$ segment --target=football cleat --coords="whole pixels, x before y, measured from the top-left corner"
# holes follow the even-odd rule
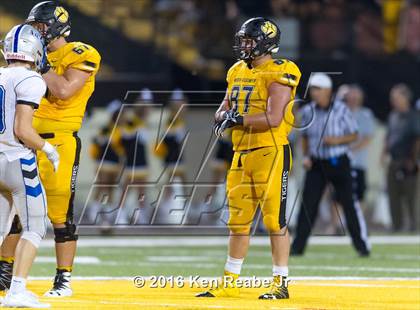
[[[259,296],[259,299],[287,299],[289,298],[288,287],[288,282],[286,277],[276,276],[275,276],[271,285],[270,291]]]
[[[44,296],[47,297],[56,297],[58,298],[63,297],[68,297],[72,296],[72,290],[70,284],[71,277],[71,273],[69,272],[57,269],[57,273],[54,280],[53,288],[45,293]]]
[[[25,290],[25,291],[13,294],[9,291],[4,298],[2,302],[2,306],[4,307],[23,308],[50,308],[50,304],[40,302],[35,294],[27,290]]]
[[[225,271],[224,277],[223,277],[221,281],[219,281],[218,286],[209,290],[208,291],[197,294],[196,297],[239,297],[239,289],[236,285],[236,279],[237,279],[239,275],[238,275],[231,273]]]
[[[3,291],[10,288],[12,276],[13,267],[13,263],[11,263],[4,261],[0,261],[0,291]]]

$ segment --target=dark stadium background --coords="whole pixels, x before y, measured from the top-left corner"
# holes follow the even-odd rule
[[[357,82],[362,85],[367,94],[366,105],[373,109],[378,118],[384,120],[389,110],[388,93],[391,86],[399,82],[407,83],[415,91],[416,97],[420,96],[418,80],[420,69],[419,51],[411,51],[400,45],[401,37],[396,27],[403,21],[397,17],[388,16],[384,8],[395,0],[357,0],[353,1],[335,0],[326,1],[316,0],[281,1],[260,0],[214,1],[210,0],[190,1],[166,0],[157,1],[147,0],[68,0],[60,2],[68,8],[73,22],[71,40],[80,40],[94,45],[101,52],[105,66],[99,75],[97,89],[88,107],[102,106],[116,97],[124,97],[126,89],[138,89],[148,87],[154,90],[170,89],[177,87],[188,90],[203,90],[216,89],[221,90],[225,89],[224,75],[227,68],[235,61],[231,48],[235,29],[247,18],[253,16],[270,16],[281,25],[285,23],[283,37],[294,37],[298,39],[294,46],[281,44],[280,55],[286,53],[299,64],[304,76],[298,93],[303,95],[305,83],[313,71],[343,72],[333,78],[335,85]],[[23,20],[37,0],[1,0],[0,11],[11,13]],[[0,20],[0,33],[4,34],[10,27],[10,21]],[[220,96],[205,98],[201,94],[197,101],[218,101]],[[419,1],[408,1],[414,5]]]

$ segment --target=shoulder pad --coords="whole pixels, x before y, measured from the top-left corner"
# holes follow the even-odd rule
[[[295,63],[289,60],[285,59],[275,59],[269,67],[269,69],[274,75],[274,81],[282,84],[294,87],[298,85],[301,76],[301,72]]]
[[[97,71],[99,68],[101,57],[97,50],[93,47],[87,44],[80,42],[70,42],[69,50],[65,57],[68,66],[77,69],[84,71],[93,72]]]

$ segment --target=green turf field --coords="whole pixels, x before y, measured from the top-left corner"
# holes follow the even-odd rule
[[[226,256],[226,246],[184,245],[175,246],[178,239],[174,238],[171,246],[160,245],[152,246],[115,247],[111,238],[108,246],[80,246],[77,255],[80,261],[75,264],[74,276],[91,277],[95,276],[118,277],[131,277],[137,275],[149,276],[156,275],[174,276],[183,275],[219,276],[222,272]],[[347,244],[340,245],[310,245],[304,257],[291,257],[290,262],[290,276],[299,277],[323,276],[328,277],[361,277],[380,278],[384,277],[399,278],[420,278],[420,244],[373,244],[372,249],[372,255],[368,258],[359,258],[351,246]],[[242,275],[247,276],[271,276],[271,254],[269,246],[263,245],[252,245],[245,262]],[[45,248],[41,247],[39,251],[39,257],[31,272],[31,276],[53,276],[55,267],[53,248]]]

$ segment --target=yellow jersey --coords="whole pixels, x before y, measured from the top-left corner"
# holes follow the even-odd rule
[[[288,144],[288,135],[291,131],[294,120],[292,109],[293,107],[293,101],[301,75],[300,71],[296,64],[291,61],[284,59],[271,59],[250,70],[244,61],[239,61],[230,68],[227,74],[228,90],[227,89],[230,108],[235,108],[242,115],[249,115],[267,112],[268,94],[268,90],[271,83],[278,83],[292,87],[292,93],[290,101],[285,110],[283,119],[279,126],[265,131],[257,131],[239,126],[233,127],[232,132],[232,136],[233,150],[240,151],[269,146],[282,145]]]
[[[33,124],[38,133],[44,133],[58,131],[62,130],[67,131],[76,131],[80,129],[84,115],[87,103],[93,92],[95,87],[95,78],[100,66],[101,57],[97,50],[91,46],[80,42],[70,42],[55,51],[48,53],[48,59],[55,73],[59,75],[63,75],[67,69],[72,68],[91,73],[84,86],[75,94],[71,98],[64,100],[58,99],[48,92],[46,96],[42,100],[39,109],[35,112]]]

